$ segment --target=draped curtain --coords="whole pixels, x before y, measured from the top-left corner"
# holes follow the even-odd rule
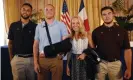
[[[113,2],[117,0],[101,0],[102,2],[102,8],[104,6],[108,6],[112,5]],[[123,0],[124,2],[124,6],[126,9],[130,7],[132,4],[133,6],[133,0]]]
[[[8,33],[8,29],[11,23],[20,19],[20,9],[23,3],[27,2],[31,4],[33,7],[33,9],[37,11],[41,9],[44,10],[44,6],[47,4],[52,4],[54,5],[56,10],[56,14],[55,18],[58,20],[60,20],[61,13],[62,9],[62,6],[63,0],[3,0],[4,2],[5,18],[6,26],[6,30]],[[100,15],[101,4],[101,0],[84,0],[85,7],[87,14],[88,18],[91,31],[93,31],[93,29],[100,25],[101,20]],[[69,13],[71,17],[75,15],[78,15],[79,8],[81,0],[66,0],[68,8]]]
[[[124,7],[125,10],[129,9],[133,5],[133,0],[119,0],[119,1],[123,2],[120,5],[122,5]],[[104,6],[112,6],[112,3],[115,2],[116,0],[101,0],[102,2],[101,4],[103,8]],[[116,12],[116,16],[125,16],[122,11],[115,11]],[[117,0],[118,1],[118,0]]]

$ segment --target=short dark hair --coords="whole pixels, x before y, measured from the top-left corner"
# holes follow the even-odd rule
[[[106,6],[102,8],[101,11],[101,15],[103,11],[108,9],[112,11],[114,14],[114,12],[113,8],[109,6]]]
[[[31,9],[32,11],[32,5],[29,3],[25,3],[21,6],[23,7],[24,6],[29,6]]]

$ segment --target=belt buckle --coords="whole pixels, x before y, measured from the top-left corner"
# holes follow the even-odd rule
[[[118,59],[115,58],[115,59],[108,61],[110,62],[114,62],[118,60]]]
[[[32,56],[31,54],[23,55],[19,54],[16,56],[26,58]]]
[[[22,57],[26,58],[32,56],[30,55],[25,55]]]
[[[119,60],[115,58],[114,61],[115,61]]]

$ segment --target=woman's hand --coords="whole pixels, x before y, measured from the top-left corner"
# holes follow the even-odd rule
[[[81,53],[83,54],[79,55],[77,59],[80,60],[84,60],[86,56],[86,54],[85,53]]]

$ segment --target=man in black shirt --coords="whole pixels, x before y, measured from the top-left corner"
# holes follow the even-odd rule
[[[20,21],[14,22],[10,25],[8,37],[9,41],[8,46],[11,63],[13,76],[13,79],[15,80],[35,80],[34,73],[33,55],[33,45],[35,32],[36,24],[30,21],[30,17],[32,12],[32,6],[28,3],[24,3],[21,8],[21,17]]]
[[[102,18],[104,22],[103,25],[100,26],[93,31],[92,36],[93,41],[98,53],[102,60],[99,64],[99,71],[97,75],[97,79],[100,80],[105,80],[105,75],[108,74],[110,80],[122,80],[121,66],[120,57],[121,50],[124,49],[124,55],[127,68],[124,74],[124,78],[129,79],[131,76],[131,63],[132,53],[130,47],[127,31],[120,27],[115,23],[113,22],[114,16],[114,12],[112,8],[110,7],[103,7],[101,10],[101,12]]]

